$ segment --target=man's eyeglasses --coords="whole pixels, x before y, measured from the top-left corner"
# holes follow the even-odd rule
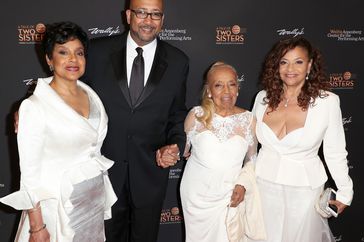
[[[136,10],[130,9],[130,11],[131,11],[135,14],[137,18],[144,19],[146,19],[150,14],[151,19],[154,20],[161,20],[163,16],[163,13],[161,12],[153,12],[149,13],[143,10]]]

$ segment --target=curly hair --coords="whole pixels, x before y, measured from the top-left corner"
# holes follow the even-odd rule
[[[78,39],[84,47],[85,54],[87,54],[87,50],[89,45],[89,40],[87,34],[83,30],[83,29],[76,24],[72,22],[67,21],[65,22],[59,22],[46,25],[46,31],[44,37],[42,41],[42,46],[44,53],[49,57],[47,58],[52,59],[52,54],[56,43],[57,44],[63,44],[71,40]]]
[[[297,98],[298,106],[305,110],[307,109],[309,105],[314,103],[316,98],[327,96],[323,91],[328,90],[327,77],[323,68],[323,60],[322,55],[319,50],[313,47],[312,46],[309,41],[302,37],[293,37],[278,41],[273,47],[267,55],[263,66],[263,70],[261,76],[261,83],[264,89],[267,93],[264,102],[274,111],[282,100],[283,91],[283,82],[280,78],[279,69],[280,60],[287,52],[297,47],[301,47],[307,51],[308,57],[312,60],[312,64],[310,72]]]
[[[201,106],[203,110],[203,115],[199,116],[196,115],[196,119],[203,124],[206,128],[210,129],[211,127],[211,122],[213,115],[215,111],[215,106],[211,96],[209,98],[208,88],[209,80],[211,80],[211,75],[219,68],[228,68],[232,70],[235,74],[236,78],[235,79],[237,83],[238,81],[238,76],[235,68],[232,66],[221,61],[217,61],[210,66],[205,77],[205,82],[203,87],[202,94]]]

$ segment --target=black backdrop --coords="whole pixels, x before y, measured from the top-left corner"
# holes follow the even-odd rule
[[[364,134],[358,124],[363,123],[363,116],[360,104],[364,101],[361,84],[364,74],[363,62],[364,52],[364,2],[360,0],[332,1],[308,0],[304,1],[270,0],[251,1],[245,0],[204,1],[188,0],[179,1],[165,0],[165,8],[166,20],[160,37],[185,51],[190,56],[190,73],[188,81],[187,106],[190,107],[198,104],[203,74],[209,64],[217,60],[223,60],[235,66],[238,71],[241,83],[241,91],[237,105],[247,108],[251,107],[253,97],[259,89],[257,84],[261,65],[265,55],[275,41],[286,36],[303,35],[323,52],[333,91],[340,96],[349,157],[350,173],[353,179],[355,192],[353,204],[337,219],[330,219],[330,224],[337,241],[351,242],[364,241],[364,233],[363,222],[359,219],[364,216],[362,191],[364,186],[363,177],[360,173],[364,168],[359,155],[360,146],[360,137]],[[86,30],[91,38],[120,33],[125,30],[122,17],[125,1],[69,0],[58,1],[40,0],[36,1],[14,0],[2,0],[0,4],[0,27],[1,35],[0,54],[1,85],[0,92],[0,197],[18,189],[19,172],[16,145],[16,137],[12,131],[12,114],[18,103],[26,94],[28,89],[26,80],[47,75],[38,55],[39,41],[42,37],[42,24],[66,20],[74,21]],[[183,241],[183,219],[177,193],[183,164],[171,169],[167,196],[161,216],[161,224],[159,242]],[[13,241],[19,213],[0,204],[0,241]]]

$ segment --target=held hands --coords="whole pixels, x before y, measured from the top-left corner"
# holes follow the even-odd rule
[[[230,206],[232,207],[236,207],[244,200],[245,192],[246,191],[244,187],[240,185],[236,184],[231,197]]]
[[[157,150],[156,155],[156,159],[157,165],[163,168],[166,168],[175,165],[180,158],[179,155],[179,149],[176,143],[171,145],[167,145]]]
[[[337,200],[331,200],[330,199],[329,204],[335,205],[338,209],[337,213],[339,214],[342,213],[347,206],[347,205],[344,204]]]

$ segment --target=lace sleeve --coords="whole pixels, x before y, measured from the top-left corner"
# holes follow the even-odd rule
[[[193,107],[195,108],[191,109],[186,118],[184,124],[184,130],[186,134],[186,142],[185,149],[183,155],[184,156],[188,155],[189,152],[191,147],[191,140],[194,135],[196,132],[196,123],[197,123],[196,119],[196,115],[198,115],[200,111],[201,111],[199,107]]]
[[[247,129],[247,134],[246,134],[248,141],[249,139],[249,144],[247,152],[245,156],[244,163],[244,165],[249,162],[251,162],[255,163],[256,158],[257,154],[257,149],[258,143],[255,132],[256,120],[255,116],[252,113],[251,117],[251,121],[249,126]]]

